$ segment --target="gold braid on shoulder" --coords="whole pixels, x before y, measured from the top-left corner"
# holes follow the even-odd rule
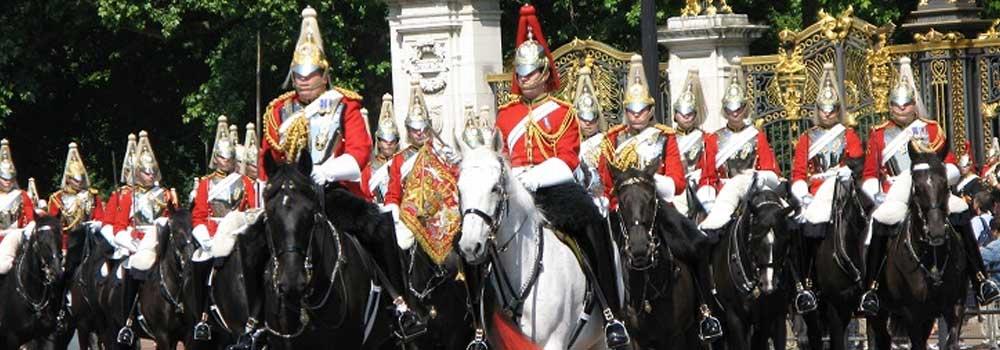
[[[533,143],[538,141],[543,159],[548,159],[556,155],[558,151],[557,146],[558,142],[564,135],[568,131],[572,121],[576,118],[576,114],[575,109],[570,108],[567,112],[558,128],[553,133],[548,133],[541,129],[534,120],[530,120],[527,124],[526,152],[529,161],[533,161]],[[551,149],[551,154],[546,150]],[[530,115],[526,118],[531,118]]]

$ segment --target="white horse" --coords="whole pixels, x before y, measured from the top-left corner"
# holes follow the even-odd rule
[[[551,350],[606,348],[599,305],[594,306],[575,342],[572,337],[579,325],[587,286],[586,278],[572,251],[558,240],[535,205],[532,196],[512,175],[508,161],[499,155],[500,143],[496,135],[491,135],[492,145],[471,148],[459,138],[463,159],[458,184],[463,215],[461,238],[458,245],[464,258],[471,264],[492,263],[492,271],[501,277],[483,279],[489,289],[507,296],[523,295],[523,305],[513,313],[521,316],[514,321],[522,333],[541,348]],[[503,310],[506,305],[497,305],[497,310]],[[503,298],[498,296],[498,302],[503,303]]]

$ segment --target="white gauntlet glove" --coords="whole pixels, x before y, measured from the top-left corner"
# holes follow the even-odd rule
[[[314,166],[312,172],[311,176],[314,182],[321,185],[331,182],[340,181],[357,181],[360,177],[360,168],[357,161],[349,154],[346,153],[334,158],[329,158],[321,164]]]

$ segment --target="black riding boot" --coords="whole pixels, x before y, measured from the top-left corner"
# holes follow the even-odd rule
[[[871,242],[866,253],[864,285],[867,289],[862,296],[860,306],[861,311],[871,316],[876,315],[880,308],[880,303],[877,294],[878,283],[877,285],[878,276],[882,270],[886,256],[886,245],[889,238],[888,231],[895,229],[895,226],[889,226],[874,221],[872,224]]]
[[[376,233],[363,238],[359,237],[361,242],[372,255],[384,274],[385,279],[389,285],[383,287],[392,299],[395,307],[396,319],[396,335],[404,344],[427,332],[426,321],[408,306],[405,294],[407,290],[406,279],[392,223],[391,214],[386,213],[381,216],[379,225],[376,226]]]
[[[132,346],[137,338],[132,328],[140,281],[133,275],[136,271],[127,270],[123,279],[122,312],[126,319],[125,324],[119,331],[117,335],[117,343],[127,346]]]
[[[694,267],[695,279],[701,297],[702,303],[699,308],[701,314],[701,318],[699,326],[699,338],[703,341],[710,341],[724,336],[721,322],[711,314],[713,308],[721,312],[722,308],[715,295],[716,291],[712,277],[707,257],[695,262]]]
[[[971,218],[966,214],[954,214],[949,217],[951,224],[959,234],[962,245],[966,252],[970,266],[976,271],[970,275],[973,284],[976,288],[978,302],[982,305],[986,305],[997,301],[1000,297],[1000,288],[994,280],[987,278],[987,271],[979,249],[977,241],[969,223]]]
[[[198,320],[193,329],[193,339],[203,341],[211,340],[212,334],[212,329],[208,322],[209,318],[208,309],[210,304],[209,287],[211,275],[213,268],[211,260],[203,262],[197,262],[193,263],[193,268],[194,272],[193,277],[195,288],[195,298],[200,304],[193,309],[199,311]]]
[[[814,261],[818,247],[822,240],[801,236],[802,248],[800,256],[800,271],[802,271],[802,281],[797,282],[796,289],[797,292],[794,303],[796,310],[799,314],[807,313],[816,310],[818,306],[816,295],[812,290],[815,273],[815,266]]]
[[[475,331],[474,337],[467,346],[465,350],[486,350],[489,348],[486,342],[485,328],[486,328],[483,302],[485,302],[483,292],[484,285],[483,281],[484,277],[484,269],[480,266],[466,265],[464,275],[468,298],[468,308],[471,312]]]

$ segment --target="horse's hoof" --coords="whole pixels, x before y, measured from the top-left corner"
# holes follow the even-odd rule
[[[803,290],[797,294],[795,300],[795,306],[798,313],[802,314],[814,311],[817,309],[817,300],[815,295],[811,291],[807,290]]]
[[[699,338],[704,342],[709,342],[715,339],[722,337],[723,333],[722,328],[720,321],[716,318],[712,316],[707,316],[700,322],[699,331]]]
[[[122,327],[118,333],[117,338],[117,343],[122,344],[126,346],[132,346],[134,343],[134,333],[130,327]]]
[[[618,320],[609,320],[605,326],[605,331],[607,344],[610,349],[624,349],[630,346],[631,340],[626,328],[622,322]]]

